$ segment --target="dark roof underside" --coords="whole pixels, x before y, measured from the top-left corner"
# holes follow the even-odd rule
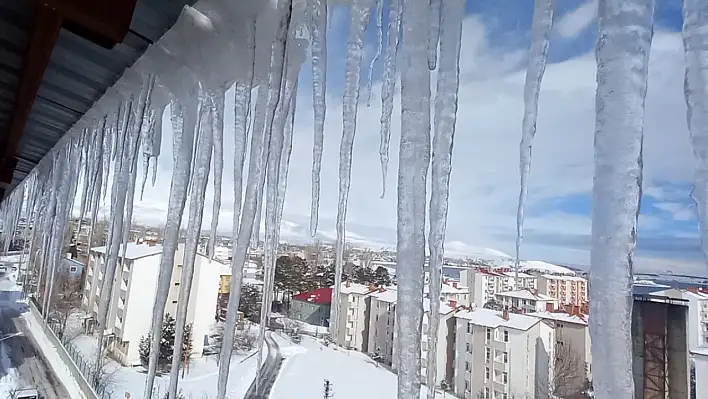
[[[52,55],[20,142],[17,155],[18,162],[13,175],[12,187],[18,185],[67,131],[117,80],[126,68],[132,65],[152,43],[158,40],[175,22],[185,4],[193,5],[197,0],[138,0],[129,31],[122,43],[109,50],[62,29]],[[0,132],[6,132],[9,126],[22,67],[23,57],[32,26],[33,16],[27,0],[0,0]]]

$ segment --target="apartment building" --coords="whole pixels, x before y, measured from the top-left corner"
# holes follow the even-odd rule
[[[691,351],[694,361],[694,368],[696,387],[696,393],[695,398],[708,398],[708,379],[704,378],[699,378],[698,376],[708,376],[708,346],[702,346]]]
[[[119,258],[115,274],[112,278],[110,307],[108,312],[106,330],[109,337],[108,348],[112,355],[124,365],[140,365],[138,345],[140,338],[150,333],[153,316],[152,310],[156,295],[158,275],[163,247],[152,243],[145,244],[129,243],[125,255],[125,259]],[[210,333],[214,320],[214,314],[211,310],[215,307],[219,286],[220,264],[198,254],[195,260],[195,269],[187,314],[187,323],[192,324],[192,351],[197,356],[201,356],[205,337]],[[98,310],[106,262],[106,247],[94,247],[89,254],[89,262],[84,290],[83,307],[96,320]],[[184,254],[184,245],[180,244],[175,255],[175,261],[165,310],[165,314],[176,316]]]
[[[474,304],[478,307],[482,307],[491,300],[495,299],[496,293],[526,289],[532,290],[537,288],[537,277],[526,273],[520,272],[518,274],[519,283],[516,282],[516,274],[511,270],[507,268],[490,269],[482,268],[477,269],[470,269],[464,272],[461,272],[460,279],[461,284],[469,287],[470,295],[470,304]]]
[[[591,367],[592,363],[590,339],[587,315],[580,314],[579,307],[574,307],[570,314],[564,311],[528,313],[529,316],[536,317],[551,325],[555,332],[554,372],[551,383],[555,396],[565,398],[584,398],[583,393],[587,388],[586,382],[592,380]]]
[[[559,301],[556,299],[541,293],[536,290],[524,289],[525,290],[503,292],[499,292],[495,296],[496,301],[506,308],[512,309],[516,309],[524,313],[558,310],[559,306]]]
[[[683,291],[683,298],[688,300],[688,344],[689,350],[693,350],[703,346],[708,346],[708,294],[694,289]]]
[[[353,283],[347,281],[342,283],[340,294],[340,312],[336,330],[338,335],[332,339],[340,346],[364,352],[368,350],[369,323],[370,311],[370,294],[376,290],[376,287]]]
[[[440,298],[441,302],[446,303],[453,301],[459,305],[469,306],[471,304],[470,299],[470,291],[469,287],[464,286],[456,281],[444,281],[441,287]],[[428,285],[424,285],[424,296],[429,299],[429,289]]]
[[[454,365],[454,391],[460,397],[466,399],[494,399],[545,398],[551,375],[555,338],[555,331],[553,326],[536,317],[480,308],[473,308],[468,311],[461,311],[456,314],[456,353]]]
[[[588,302],[588,286],[587,281],[584,277],[569,275],[556,275],[544,274],[538,276],[538,288],[539,292],[559,300],[559,304],[582,306]]]
[[[368,333],[367,353],[375,359],[390,366],[392,365],[394,350],[395,312],[397,293],[396,289],[386,289],[382,288],[370,294],[370,313]]]

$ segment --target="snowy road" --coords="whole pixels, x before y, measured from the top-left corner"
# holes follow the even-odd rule
[[[71,397],[37,349],[37,343],[28,332],[28,328],[21,314],[26,311],[26,305],[19,301],[21,293],[14,287],[14,281],[9,280],[9,275],[0,275],[0,393],[15,388],[36,387],[45,399],[62,399]]]
[[[254,380],[243,399],[262,399],[270,397],[270,392],[276,380],[283,361],[279,346],[272,336],[272,333],[268,331],[265,336],[265,342],[268,348],[268,355],[265,362],[262,365],[259,380],[254,379]]]

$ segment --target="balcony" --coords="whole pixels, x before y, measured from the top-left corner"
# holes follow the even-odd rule
[[[502,359],[495,359],[493,363],[493,369],[502,372],[508,372],[509,370],[509,364],[502,361]]]

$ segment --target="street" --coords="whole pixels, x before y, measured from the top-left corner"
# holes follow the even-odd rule
[[[17,301],[21,299],[21,292],[17,290],[14,279],[8,273],[0,276],[0,378],[4,377],[9,374],[15,374],[16,388],[27,388],[36,387],[44,399],[63,399],[71,397],[47,363],[43,355],[36,349],[37,345],[29,331],[21,314],[27,310],[24,303]]]
[[[268,349],[268,355],[260,370],[258,378],[253,381],[249,389],[244,397],[247,399],[264,399],[269,397],[272,388],[278,375],[283,359],[278,344],[272,337],[272,332],[267,331],[264,338]]]

